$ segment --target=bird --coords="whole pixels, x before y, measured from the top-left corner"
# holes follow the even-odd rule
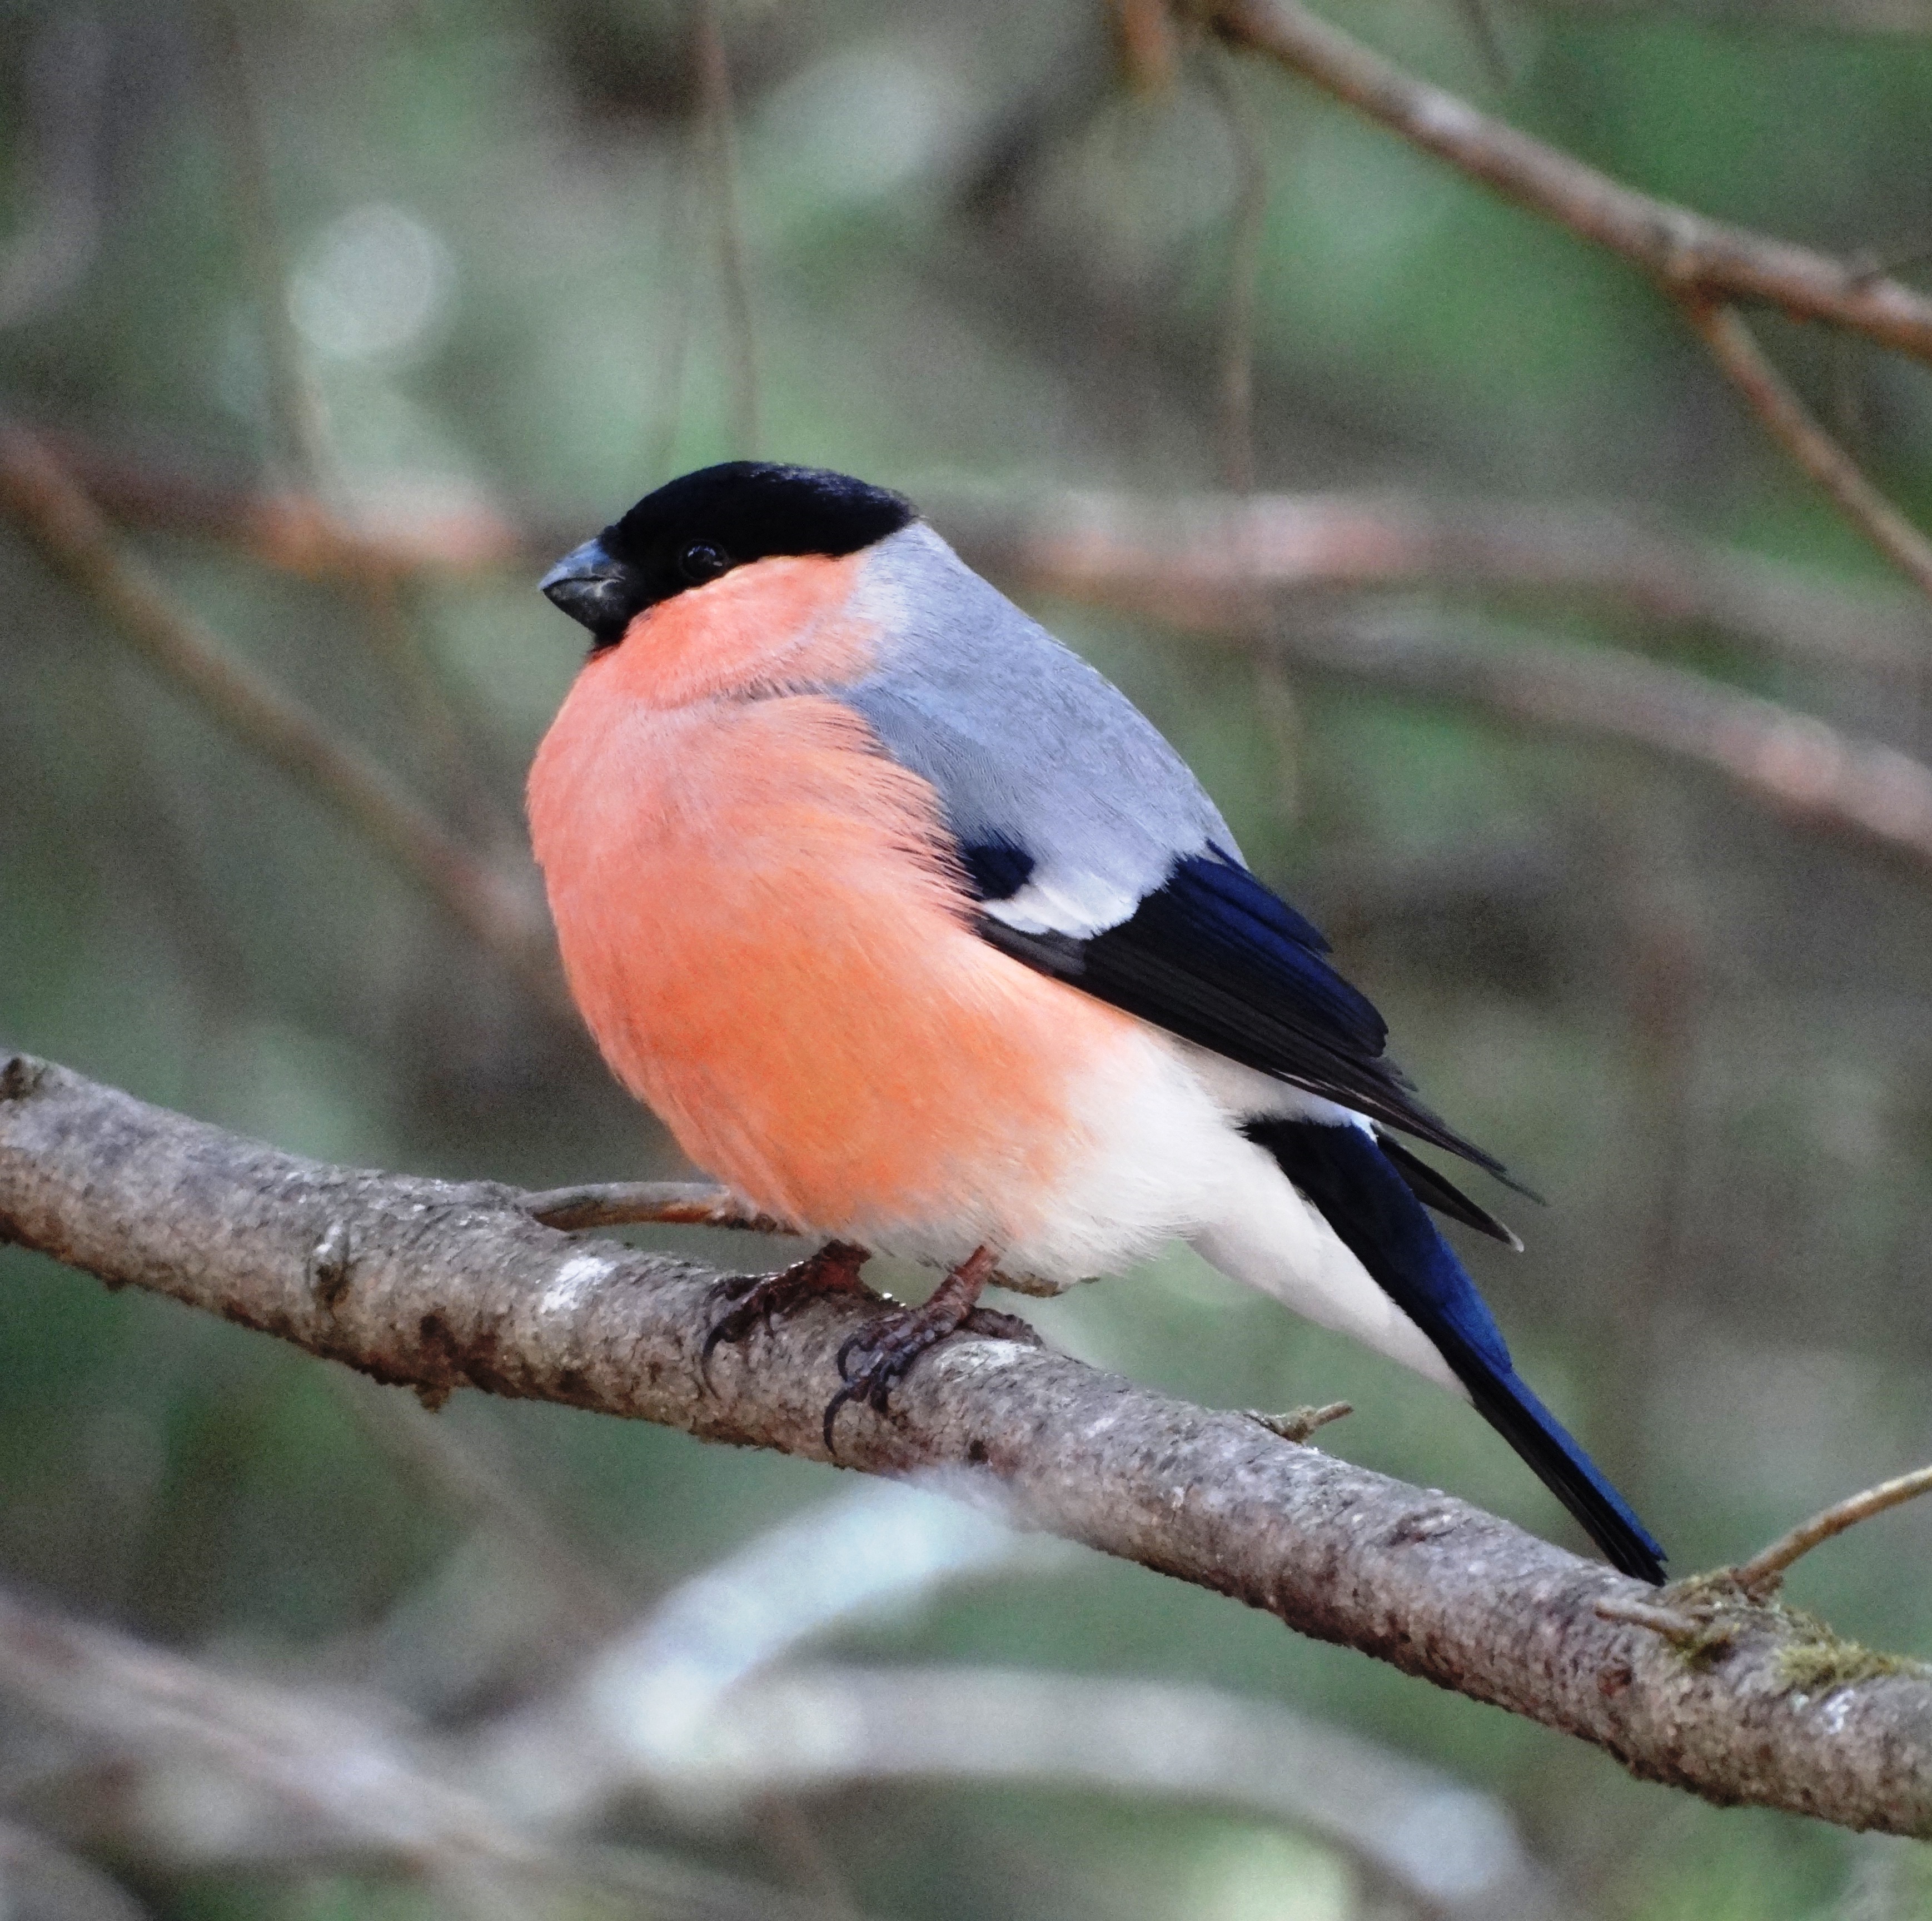
[[[919,1357],[960,1328],[1024,1329],[979,1305],[989,1279],[1046,1293],[1126,1270],[1178,1238],[1222,1271],[1472,1402],[1624,1574],[1660,1584],[1664,1552],[1622,1496],[1517,1373],[1501,1328],[1430,1213],[1516,1246],[1512,1232],[1407,1142],[1436,1148],[1507,1181],[1507,1169],[1428,1109],[1387,1053],[1384,1020],[1338,970],[1318,929],[1252,873],[1214,802],[1176,751],[1122,692],[970,568],[900,494],[826,470],[742,460],[706,467],[662,485],[544,574],[540,591],[590,634],[591,647],[532,763],[526,810],[570,992],[614,1075],[746,1208],[825,1244],[778,1275],[734,1282],[704,1352],[823,1292],[855,1292],[872,1253],[944,1268],[931,1299],[867,1321],[842,1349],[824,1430],[854,1403],[880,1412]]]

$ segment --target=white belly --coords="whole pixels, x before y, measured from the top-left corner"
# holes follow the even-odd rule
[[[1345,1333],[1460,1394],[1463,1391],[1432,1343],[1373,1280],[1319,1214],[1300,1196],[1271,1157],[1240,1133],[1240,1122],[1262,1112],[1366,1127],[1349,1111],[1144,1027],[1128,1034],[1108,1073],[1094,1079],[1076,1117],[1085,1139],[1031,1231],[999,1252],[1001,1271],[1049,1292],[1130,1268],[1176,1237],[1185,1239],[1219,1270],[1269,1295],[1315,1323]],[[964,1222],[957,1231],[888,1232],[873,1243],[880,1250],[955,1265],[972,1251]]]

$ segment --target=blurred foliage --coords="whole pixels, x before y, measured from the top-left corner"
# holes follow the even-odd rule
[[[1118,619],[1048,606],[1041,615],[1124,684],[1201,769],[1258,865],[1330,926],[1431,1100],[1550,1196],[1517,1220],[1528,1254],[1471,1253],[1532,1377],[1613,1470],[1687,1571],[1742,1555],[1816,1505],[1932,1457],[1932,900],[1922,878],[1846,854],[1655,766],[1315,683],[1262,698],[1251,663]],[[1879,566],[1768,449],[1672,314],[1637,278],[1272,73],[1192,45],[1171,90],[1126,90],[1097,5],[972,0],[948,7],[724,6],[761,453],[852,470],[923,497],[1092,485],[1172,496],[1216,487],[1222,473],[1218,382],[1239,173],[1224,86],[1256,120],[1267,174],[1252,427],[1261,485],[1636,501],[1668,524],[1859,578]],[[728,455],[746,368],[730,322],[723,197],[694,52],[694,10],[648,0],[266,0],[223,13],[220,6],[0,5],[0,401],[17,415],[166,461],[323,490],[372,521],[495,508],[590,530],[670,473]],[[0,1036],[165,1103],[326,1157],[543,1184],[675,1170],[674,1153],[590,1058],[340,824],[231,746],[0,533]],[[14,1253],[0,1254],[0,1565],[8,1577],[172,1643],[323,1667],[358,1660],[400,1610],[454,1608],[470,1524],[398,1462],[304,1357]],[[1898,1916],[1932,1911],[1904,1849],[1639,1787],[1592,1751],[1138,1570],[1084,1559],[1072,1572],[965,1592],[876,1636],[886,1654],[1198,1678],[1303,1706],[1503,1793],[1584,1913],[1622,1921]],[[1486,0],[1503,74],[1456,0],[1337,0],[1337,17],[1449,86],[1646,188],[1844,254],[1916,256],[1932,244],[1932,42],[1856,30],[1860,9],[1784,8],[1774,20]],[[518,773],[576,665],[578,641],[519,578],[424,579],[389,622],[360,597],[182,540],[143,546],[221,634],[482,836],[514,847]],[[910,1916],[1081,1915],[1298,1921],[1373,1911],[1346,1865],[1309,1841],[1082,1798],[901,1789],[814,1805],[818,1839],[868,1910]],[[1174,1254],[1037,1311],[1049,1337],[1098,1361],[1217,1405],[1354,1401],[1323,1445],[1573,1538],[1556,1505],[1468,1410]],[[640,1601],[832,1484],[827,1471],[561,1412],[466,1397],[446,1412]],[[1773,327],[1773,347],[1901,501],[1932,514],[1932,375],[1858,346]],[[1870,1643],[1932,1649],[1932,1510],[1862,1528],[1802,1565],[1792,1595]],[[408,1889],[327,1877],[174,1881],[142,1891],[168,1916],[413,1915]],[[1932,749],[1925,693],[1735,660],[1696,635],[1706,664],[1917,752]],[[247,242],[250,167],[260,163],[303,365],[326,428],[316,476],[274,401],[272,302]],[[1540,629],[1580,644],[1664,644],[1632,615],[1540,608]],[[472,746],[467,783],[430,746],[416,658]],[[541,1643],[451,1712],[482,1713],[573,1651]],[[743,1241],[662,1237],[740,1265]],[[718,1858],[771,1871],[755,1843],[717,1842]]]

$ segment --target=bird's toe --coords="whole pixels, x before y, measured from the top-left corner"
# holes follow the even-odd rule
[[[728,1304],[708,1328],[700,1355],[700,1368],[708,1380],[711,1358],[719,1345],[738,1343],[761,1325],[767,1329],[809,1299],[836,1292],[870,1292],[859,1276],[868,1255],[866,1250],[835,1241],[785,1269],[764,1276],[729,1276],[716,1283],[711,1291],[712,1300]]]

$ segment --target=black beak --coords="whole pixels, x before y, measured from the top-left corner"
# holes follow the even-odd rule
[[[592,539],[560,560],[538,582],[539,589],[559,609],[590,630],[601,645],[620,640],[638,605],[634,581],[622,564],[612,558],[598,539]]]

